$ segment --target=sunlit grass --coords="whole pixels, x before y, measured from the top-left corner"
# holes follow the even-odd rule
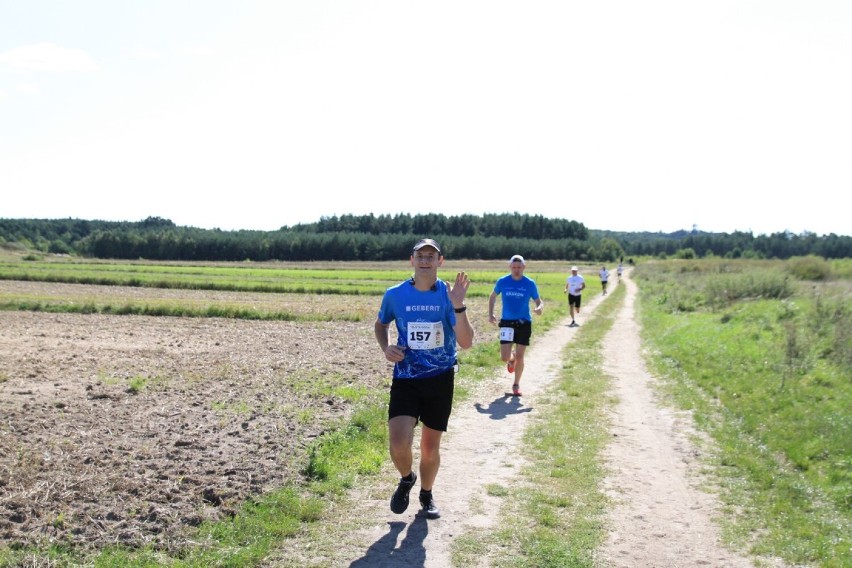
[[[59,263],[46,262],[0,262],[0,310],[177,317],[212,317],[272,321],[373,321],[377,309],[378,297],[389,287],[410,276],[410,269],[401,269],[406,263],[363,264],[368,267],[358,270],[345,263],[339,268],[308,269],[280,268],[278,263],[258,265],[253,263],[251,268],[216,265],[178,265],[159,263]],[[545,314],[565,308],[565,297],[562,291],[565,276],[560,264],[550,262],[530,267],[527,275],[536,280],[542,297],[548,306]],[[505,263],[480,261],[473,270],[467,269],[472,282],[467,294],[471,301],[487,300],[496,279],[507,273]],[[449,263],[439,277],[452,281],[456,270],[465,270],[464,265]]]
[[[363,262],[364,269],[350,269],[351,264],[341,264],[339,269],[280,268],[276,263],[252,263],[250,267],[216,264],[211,265],[199,263],[180,265],[161,263],[99,262],[95,263],[42,261],[27,262],[0,262],[0,280],[11,280],[96,285],[172,289],[270,293],[380,296],[389,287],[411,276],[411,270],[404,262],[379,264],[378,268]],[[466,270],[471,278],[470,297],[489,296],[495,280],[509,271],[502,262],[493,261],[473,270],[450,262],[441,277],[452,281],[454,270]],[[547,262],[531,266],[527,274],[542,286],[561,286],[564,282],[564,268],[559,264]]]
[[[637,268],[644,333],[653,349],[653,369],[667,379],[666,388],[682,407],[691,409],[697,425],[712,435],[718,447],[715,463],[723,501],[727,504],[726,537],[758,555],[780,556],[793,563],[812,563],[822,566],[845,566],[852,563],[852,515],[849,507],[852,497],[852,372],[848,352],[850,329],[848,285],[804,283],[788,276],[784,294],[774,294],[778,287],[758,283],[777,282],[787,264],[762,262],[758,265],[743,264],[735,268],[745,272],[728,287],[746,286],[751,292],[730,294],[722,302],[697,303],[694,310],[683,310],[673,298],[720,296],[714,291],[720,268],[710,263],[687,272],[673,271],[670,263],[653,263]]]

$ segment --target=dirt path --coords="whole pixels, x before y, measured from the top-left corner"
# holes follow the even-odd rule
[[[648,374],[642,361],[638,325],[634,313],[635,284],[627,278],[628,293],[625,304],[616,319],[616,324],[604,339],[604,370],[614,378],[614,394],[619,398],[613,417],[612,441],[606,453],[609,473],[604,485],[615,504],[609,516],[610,535],[601,554],[604,567],[639,567],[710,566],[739,567],[753,566],[752,562],[721,547],[718,527],[711,521],[718,507],[713,496],[698,489],[699,452],[687,438],[693,432],[688,415],[681,415],[659,405],[652,389],[654,378]]]
[[[695,455],[671,412],[659,407],[652,394],[640,354],[638,331],[633,309],[636,287],[625,277],[629,296],[616,325],[606,339],[606,370],[616,378],[616,393],[620,400],[614,418],[613,444],[606,457],[611,475],[605,482],[617,503],[608,521],[612,528],[609,541],[601,554],[603,566],[658,567],[691,565],[752,566],[748,561],[731,555],[718,545],[718,535],[711,519],[714,508],[711,497],[698,491],[690,478],[691,468],[696,466]],[[440,520],[428,521],[417,515],[416,486],[409,511],[399,517],[388,512],[388,501],[394,485],[387,483],[365,490],[359,511],[367,520],[367,528],[354,532],[343,547],[352,554],[341,566],[362,567],[420,566],[428,568],[451,567],[451,542],[468,527],[488,528],[497,524],[500,501],[486,493],[486,484],[510,485],[521,464],[517,462],[518,445],[529,416],[536,411],[538,396],[557,375],[562,350],[576,331],[562,323],[545,335],[534,335],[522,383],[524,395],[520,400],[503,396],[512,379],[504,372],[493,381],[487,381],[465,406],[455,411],[442,447],[442,464],[434,492],[443,515]],[[585,321],[604,297],[593,291],[583,296],[585,303],[579,323]]]

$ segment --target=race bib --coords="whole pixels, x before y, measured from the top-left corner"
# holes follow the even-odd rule
[[[500,341],[514,341],[514,328],[510,327],[501,327],[500,330]]]
[[[443,328],[441,322],[409,322],[407,328],[407,344],[410,349],[419,350],[433,349],[443,347],[444,340],[443,335]]]

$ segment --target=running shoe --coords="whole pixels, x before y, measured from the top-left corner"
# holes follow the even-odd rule
[[[515,361],[514,359],[510,359],[507,364],[507,371],[510,373],[514,373],[515,367]]]
[[[440,517],[440,511],[435,502],[431,492],[425,492],[421,491],[420,496],[420,501],[423,513],[428,519],[436,519]]]
[[[522,394],[519,388],[519,384],[513,384],[512,387],[512,392],[513,396],[522,396]]]
[[[404,513],[409,504],[409,494],[417,479],[417,475],[412,472],[412,479],[408,481],[401,479],[396,490],[395,491],[390,502],[391,511],[397,514]]]

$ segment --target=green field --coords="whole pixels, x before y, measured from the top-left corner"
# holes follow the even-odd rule
[[[233,264],[211,263],[78,262],[65,257],[22,261],[21,257],[0,258],[0,309],[77,313],[98,313],[192,317],[224,317],[264,320],[302,321],[360,321],[374,318],[378,299],[386,289],[411,275],[407,262],[363,263],[247,263]],[[501,261],[480,261],[474,262],[446,261],[441,273],[442,278],[451,279],[458,270],[468,271],[472,281],[468,298],[486,300],[495,280],[506,273],[506,263]],[[567,264],[554,262],[531,263],[526,274],[536,280],[543,298],[561,300]],[[80,285],[55,288],[33,286],[13,289],[10,285],[2,286],[2,281]]]

